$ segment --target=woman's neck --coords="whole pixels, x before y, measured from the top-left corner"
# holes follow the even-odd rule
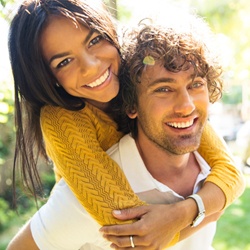
[[[104,102],[106,103],[102,102],[98,102],[93,100],[84,100],[87,102],[97,108],[101,110],[106,113],[109,113],[110,107],[110,102]]]

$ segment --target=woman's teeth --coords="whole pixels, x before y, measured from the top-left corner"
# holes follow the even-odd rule
[[[108,79],[109,74],[109,70],[107,70],[100,78],[93,82],[85,86],[92,87],[90,88],[96,87],[100,85],[105,81],[106,81],[107,77]]]
[[[178,122],[170,123],[166,123],[170,126],[176,128],[186,128],[191,126],[192,124],[193,126],[193,120],[187,122],[183,122],[177,123]]]

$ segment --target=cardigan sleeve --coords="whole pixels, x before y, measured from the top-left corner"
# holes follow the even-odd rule
[[[137,206],[145,204],[137,196],[132,190],[124,174],[120,168],[105,152],[108,148],[118,141],[122,135],[117,132],[115,123],[105,114],[100,112],[94,113],[86,106],[82,111],[70,111],[57,107],[48,106],[42,109],[41,116],[41,124],[47,153],[56,167],[56,170],[65,181],[79,201],[98,223],[102,225],[118,224],[125,223],[114,218],[111,212],[115,209],[120,209]]]
[[[63,177],[70,188],[79,201],[98,223],[102,225],[119,224],[124,222],[115,219],[111,214],[112,209],[121,209],[146,204],[135,195],[122,171],[112,159],[104,152],[111,146],[119,140],[121,136],[116,130],[114,122],[103,113],[96,111],[95,112],[89,111],[87,106],[83,112],[70,111],[57,107],[44,107],[41,113],[41,124],[47,151],[49,156],[55,164],[58,176]],[[232,203],[243,192],[244,186],[244,180],[242,174],[235,166],[233,159],[228,150],[225,143],[219,138],[209,124],[205,128],[202,138],[199,151],[204,158],[212,168],[211,173],[206,180],[212,182],[221,188],[226,197],[226,206]]]
[[[237,168],[232,155],[224,140],[218,136],[208,121],[201,138],[201,143],[198,151],[211,167],[211,173],[207,176],[206,182],[211,182],[217,185],[223,191],[226,198],[226,202],[224,208],[228,206],[244,192],[245,184],[244,177],[240,169]]]

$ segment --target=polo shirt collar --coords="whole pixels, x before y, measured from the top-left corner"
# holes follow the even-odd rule
[[[175,196],[180,196],[165,185],[153,178],[154,177],[150,174],[145,166],[143,161],[140,155],[135,142],[129,133],[123,137],[120,141],[118,146],[120,154],[121,166],[133,190],[136,190],[136,193],[144,192],[149,190],[156,189],[162,192],[173,192]],[[197,192],[200,188],[204,180],[210,172],[210,168],[204,159],[200,156],[198,152],[194,152],[196,158],[200,166],[201,170],[197,178],[194,188],[194,192]]]

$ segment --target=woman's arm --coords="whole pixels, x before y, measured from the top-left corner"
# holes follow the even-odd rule
[[[99,226],[88,214],[77,200],[65,182],[62,179],[55,187],[51,196],[46,204],[42,206],[32,218],[30,222],[23,227],[9,245],[8,250],[20,250],[19,246],[23,247],[22,249],[51,249],[78,249],[87,242],[91,244],[100,243],[102,238],[98,233]],[[131,225],[141,225],[141,231],[137,232],[133,232],[134,238],[137,247],[142,246],[157,249],[160,243],[161,246],[175,244],[179,239],[179,235],[166,231],[165,223],[169,224],[174,220],[172,232],[175,232],[191,223],[184,220],[189,212],[189,208],[193,206],[196,214],[195,205],[191,198],[188,200],[169,205],[153,205],[143,206],[145,216],[141,215],[141,220]],[[200,226],[194,229],[188,226],[187,228],[181,231],[180,239],[186,238],[202,227]],[[146,227],[152,233],[143,238],[142,236]],[[157,227],[162,230],[159,238],[159,232],[151,229]],[[130,236],[124,238],[124,244],[129,244],[126,241]],[[204,220],[203,226],[212,220],[208,221]],[[102,243],[102,248],[106,243]]]
[[[197,207],[194,201],[189,199],[184,202],[178,204],[168,205],[161,211],[157,205],[153,205],[146,208],[142,207],[127,209],[113,215],[118,219],[124,220],[140,218],[140,220],[130,225],[110,226],[106,226],[101,229],[107,239],[117,245],[125,246],[127,243],[121,241],[130,235],[138,235],[138,241],[142,244],[151,244],[155,243],[156,248],[163,244],[167,246],[170,239],[175,233],[181,231],[180,239],[187,237],[193,230],[185,230],[186,235],[183,230],[190,224],[197,214]],[[207,216],[218,214],[226,207],[230,204],[243,193],[245,186],[244,178],[240,170],[236,168],[233,158],[225,143],[215,132],[208,122],[204,130],[199,151],[211,167],[211,172],[208,176],[204,185],[198,193],[202,197]],[[216,216],[212,218],[218,218]]]
[[[135,223],[124,225],[105,226],[100,229],[106,239],[112,242],[116,247],[116,249],[121,249],[125,247],[130,247],[127,240],[130,235],[134,235],[134,241],[137,247],[143,246],[146,249],[157,249],[169,246],[170,243],[176,232],[180,232],[180,236],[179,241],[188,237],[212,221],[216,221],[223,212],[222,209],[226,198],[220,188],[211,183],[205,183],[202,189],[203,191],[198,192],[203,199],[206,212],[206,218],[200,225],[195,228],[191,228],[190,226],[193,220],[197,216],[198,212],[196,202],[192,199],[188,199],[173,204],[161,205],[151,205],[122,210],[114,211],[113,214],[117,219],[126,220],[135,218],[139,219]]]
[[[91,178],[94,172],[99,172],[112,183],[114,190],[118,187],[122,194],[124,192],[135,195],[132,190],[128,188],[126,178],[120,175],[121,170],[103,151],[99,141],[102,136],[107,137],[107,132],[104,127],[109,123],[106,116],[103,123],[97,119],[100,114],[96,113],[94,119],[92,113],[84,113],[83,118],[74,112],[69,112],[69,114],[65,114],[65,110],[56,110],[56,113],[49,113],[50,120],[47,116],[42,123],[47,149],[50,156],[55,163],[59,171],[79,201],[94,218],[101,224],[112,224],[121,223],[124,221],[111,219],[111,210],[123,207],[112,199],[112,188],[109,190],[105,189],[110,185],[104,182],[99,193],[94,192],[93,199],[88,199],[96,188],[99,192],[100,177],[95,176],[96,185]],[[207,139],[205,130],[201,146],[205,150],[207,144],[207,149],[214,153],[205,154],[205,158],[209,164],[215,164],[211,166],[214,177],[209,180],[200,192],[206,208],[207,214],[212,214],[222,210],[233,198],[238,196],[242,191],[242,176],[238,170],[234,167],[229,153],[223,153],[222,157],[228,156],[221,160],[220,156],[214,157],[213,154],[218,154],[218,148],[213,143],[218,143],[218,140],[212,139],[210,146],[209,136]],[[192,222],[193,218],[197,215],[197,208],[194,201],[190,201],[180,208],[171,206],[165,208],[166,216],[169,218],[163,221],[161,216],[153,218],[144,213],[144,210],[137,209],[137,216],[126,217],[126,220],[134,218],[141,218],[143,213],[144,219],[130,225],[126,225],[126,235],[133,235],[140,231],[141,236],[144,232],[143,240],[152,238],[150,235],[155,231],[155,239],[165,238],[166,245],[170,242],[174,236]],[[103,189],[109,200],[102,200],[108,209],[104,212],[104,216],[100,218],[100,214],[92,208],[97,200],[103,199]],[[226,183],[228,175],[231,182],[229,189],[225,183],[222,189],[216,185],[221,183],[217,180]],[[182,209],[187,211],[180,221],[179,213],[183,214]],[[124,206],[133,207],[131,201]],[[51,117],[55,117],[54,121],[56,125],[51,123]],[[155,209],[151,205],[149,211]],[[92,203],[83,203],[90,200]],[[208,159],[212,154],[212,160]],[[135,203],[138,202],[138,198],[136,198]],[[228,168],[228,172],[223,169]],[[87,185],[84,189],[82,185]],[[142,228],[147,229],[142,232]],[[83,150],[84,155],[80,154]],[[155,227],[157,230],[151,230]],[[82,127],[78,126],[83,123]],[[118,181],[121,177],[122,181]],[[125,183],[125,187],[121,185]],[[115,202],[115,206],[111,203]],[[102,219],[106,219],[105,223]],[[169,214],[172,214],[170,219]],[[217,136],[212,134],[215,138]],[[60,140],[58,144],[58,137]],[[118,172],[119,178],[117,178]]]
[[[19,250],[18,246],[29,246],[25,249],[36,249],[36,245],[40,250],[65,250],[80,249],[85,244],[100,244],[105,247],[104,241],[98,231],[100,226],[86,211],[79,202],[63,179],[61,179],[55,186],[47,202],[33,215],[28,224],[19,231],[18,235],[14,238],[10,244],[12,250],[14,249]]]
[[[41,125],[47,152],[56,167],[56,171],[62,176],[76,197],[83,206],[93,217],[99,224],[104,225],[123,223],[112,216],[112,210],[138,206],[144,204],[132,190],[124,174],[118,165],[104,152],[121,138],[122,134],[117,132],[117,127],[113,120],[104,113],[86,103],[86,107],[80,111],[70,111],[57,107],[46,106],[41,113]]]
[[[32,236],[30,228],[30,221],[28,221],[20,230],[15,236],[9,244],[6,250],[28,250],[26,249],[33,250],[39,250]]]
[[[236,199],[242,194],[245,188],[245,182],[244,177],[242,173],[233,160],[233,156],[230,151],[224,140],[219,136],[216,133],[212,127],[208,122],[203,132],[200,146],[198,151],[207,162],[211,168],[211,173],[207,176],[206,182],[211,182],[218,186],[223,192],[225,197],[223,207],[224,208],[230,205]]]

